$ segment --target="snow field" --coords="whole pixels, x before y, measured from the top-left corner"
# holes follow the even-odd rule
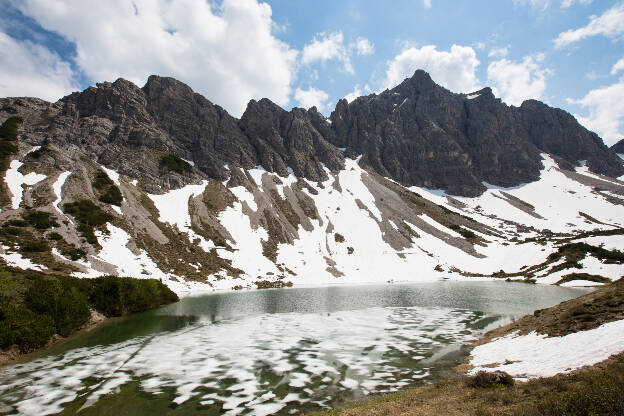
[[[469,373],[474,374],[479,370],[490,371],[502,370],[519,379],[527,379],[539,377],[549,377],[557,374],[570,372],[576,369],[603,361],[612,355],[624,351],[624,319],[604,324],[594,329],[574,333],[559,337],[548,337],[534,332],[524,335],[510,334],[474,348],[471,354],[470,364],[475,367]]]

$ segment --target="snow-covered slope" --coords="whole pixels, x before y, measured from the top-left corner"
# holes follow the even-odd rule
[[[579,242],[621,251],[624,247],[621,229],[624,225],[624,182],[595,175],[582,166],[571,172],[561,169],[549,155],[544,154],[540,180],[511,188],[501,188],[485,184],[488,188],[479,198],[455,197],[439,191],[413,187],[408,189],[395,182],[364,170],[357,159],[347,159],[343,170],[334,173],[326,169],[327,181],[314,183],[293,174],[283,178],[260,167],[248,171],[232,168],[230,180],[223,183],[211,180],[158,193],[147,193],[139,185],[140,178],[125,177],[114,170],[79,160],[65,161],[63,170],[22,174],[18,169],[29,161],[25,154],[12,162],[4,178],[11,193],[11,204],[0,213],[0,222],[22,218],[33,206],[56,219],[57,227],[40,233],[33,229],[33,238],[44,238],[52,231],[59,233],[65,242],[86,252],[82,259],[70,260],[54,242],[48,254],[20,253],[20,238],[4,238],[1,256],[8,263],[44,268],[62,264],[74,275],[85,277],[109,274],[159,278],[179,292],[216,288],[224,289],[273,285],[420,281],[445,278],[464,279],[491,277],[532,280],[545,283],[588,284],[585,278],[566,277],[571,273],[587,273],[613,279],[624,275],[624,265],[587,252],[574,265],[565,264],[566,257],[550,256],[564,245]],[[77,228],[77,217],[65,213],[64,203],[85,199],[94,201],[111,219],[95,233],[97,244],[87,243]],[[96,171],[105,172],[124,197],[119,206],[98,201],[98,190],[91,185]]]

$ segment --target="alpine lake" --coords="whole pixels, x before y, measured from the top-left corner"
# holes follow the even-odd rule
[[[17,364],[0,368],[0,415],[7,415],[222,415],[302,414],[346,404],[372,394],[381,394],[436,381],[452,376],[454,369],[469,353],[469,344],[488,330],[507,323],[521,316],[581,295],[591,290],[498,281],[476,282],[435,281],[426,283],[348,286],[306,287],[215,293],[184,297],[180,302],[155,310],[122,318],[109,319],[91,330],[77,334]]]

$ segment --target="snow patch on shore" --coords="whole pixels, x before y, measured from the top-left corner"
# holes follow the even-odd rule
[[[469,373],[474,374],[478,371],[504,371],[516,378],[527,379],[552,376],[562,373],[567,373],[584,366],[596,364],[608,358],[612,355],[624,351],[624,319],[604,324],[594,329],[574,333],[559,337],[551,337],[533,332],[520,336],[515,333],[494,340],[488,343],[475,347],[471,354],[470,364],[475,367]]]

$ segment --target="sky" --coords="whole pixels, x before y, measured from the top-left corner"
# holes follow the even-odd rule
[[[518,106],[526,99],[537,99],[570,112],[585,126],[598,133],[609,146],[624,137],[624,0],[343,0],[339,1],[241,0],[0,0],[0,96],[36,96],[53,102],[71,92],[123,77],[142,87],[150,74],[175,77],[239,118],[250,100],[266,97],[285,108],[314,106],[328,116],[338,100],[376,93],[396,85],[419,69],[425,69],[437,83],[457,93],[469,93],[489,85],[506,104]]]

